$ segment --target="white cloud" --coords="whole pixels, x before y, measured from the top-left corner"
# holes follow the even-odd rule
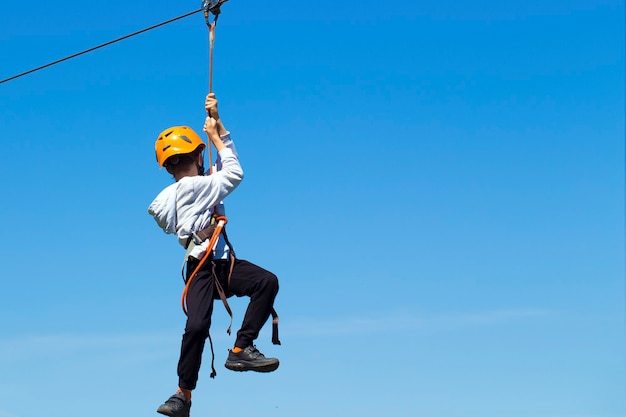
[[[122,350],[149,351],[155,347],[167,345],[173,342],[178,343],[179,339],[169,334],[164,333],[158,334],[99,335],[85,334],[61,334],[39,335],[23,335],[10,338],[0,339],[0,357],[12,361],[23,358],[42,357],[55,357],[73,355],[83,352],[97,353],[102,352],[114,352]]]
[[[461,327],[492,326],[510,323],[515,321],[532,320],[548,315],[549,311],[533,309],[512,309],[475,312],[463,312],[434,315],[419,315],[414,312],[396,312],[367,317],[334,317],[326,319],[305,318],[281,320],[281,331],[293,336],[300,335],[312,336],[327,335],[368,334],[402,330],[449,331]],[[0,339],[0,361],[7,360],[12,362],[19,359],[44,358],[56,358],[80,355],[86,353],[91,356],[115,354],[121,352],[131,355],[139,355],[146,358],[163,354],[168,355],[177,350],[180,342],[180,331],[158,333],[112,334],[106,335],[76,334],[25,335]],[[215,343],[229,337],[214,328],[212,336]],[[269,321],[263,330],[269,332]],[[0,417],[14,417],[4,414],[0,411]]]
[[[532,309],[512,309],[510,310],[498,310],[478,312],[467,312],[449,313],[437,315],[419,315],[413,312],[388,313],[383,315],[366,317],[341,317],[325,319],[316,319],[306,318],[291,320],[284,320],[284,326],[290,334],[322,335],[377,333],[387,331],[397,331],[403,329],[422,330],[430,330],[434,329],[446,331],[462,327],[499,325],[515,321],[535,319],[539,317],[544,317],[550,313],[546,310]]]

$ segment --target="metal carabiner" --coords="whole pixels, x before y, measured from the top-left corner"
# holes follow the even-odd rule
[[[222,4],[229,0],[202,0],[202,9],[204,10],[204,14],[207,25],[210,25],[209,18],[209,12],[215,16],[214,23],[216,22],[219,15],[221,11],[220,8]]]

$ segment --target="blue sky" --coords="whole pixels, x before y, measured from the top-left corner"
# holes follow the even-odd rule
[[[211,381],[207,352],[191,415],[251,414],[256,416],[605,417],[625,417],[626,363],[624,309],[624,2],[615,0],[495,1],[358,2],[338,0],[329,4],[232,0],[225,5],[216,32],[214,85],[223,119],[235,139],[247,178],[227,200],[230,236],[240,256],[274,271],[282,281],[276,307],[281,317],[281,347],[272,346],[267,328],[256,343],[265,354],[281,358],[279,371],[267,375],[231,373],[221,365],[234,338],[226,335],[227,314],[216,304],[213,328],[218,376]],[[182,249],[147,214],[148,203],[172,179],[156,165],[152,146],[160,130],[178,123],[201,129],[208,74],[207,30],[199,14],[114,45],[0,85],[0,125],[3,131],[2,197],[3,245],[0,255],[0,417],[90,417],[151,414],[177,388],[176,365],[184,318],[180,306]],[[196,9],[196,2],[111,1],[105,4],[62,0],[53,3],[5,2],[0,6],[0,80]],[[247,300],[232,300],[236,324],[242,319]]]

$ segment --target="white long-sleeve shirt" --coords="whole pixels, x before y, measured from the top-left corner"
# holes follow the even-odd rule
[[[180,244],[184,247],[192,234],[209,226],[215,207],[219,215],[224,213],[222,200],[232,192],[243,179],[243,171],[239,162],[234,144],[228,133],[221,138],[226,148],[219,152],[214,172],[210,175],[185,177],[161,191],[149,206],[148,211],[165,233],[171,234],[176,233]],[[231,251],[221,235],[213,254],[214,259],[226,259]],[[198,259],[202,258],[206,251],[208,244],[208,240],[193,248],[190,255]]]

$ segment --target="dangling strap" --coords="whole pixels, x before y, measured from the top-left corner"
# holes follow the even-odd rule
[[[275,309],[273,307],[271,312],[272,318],[272,343],[275,345],[281,345],[281,343],[278,337],[278,322],[279,318],[277,313]]]
[[[272,343],[276,345],[281,345],[278,335],[278,326],[279,316],[273,307],[271,312],[272,320]],[[231,259],[229,272],[228,279],[228,285],[230,285],[230,281],[236,257],[234,249],[228,238],[225,226],[222,230],[222,234],[226,243],[230,249],[230,259]],[[223,299],[226,308],[230,315],[230,308],[227,304],[227,302]],[[231,315],[231,325],[232,323],[232,313]]]
[[[222,235],[224,239],[230,250],[230,257],[229,255],[230,264],[227,282],[227,285],[230,286],[230,282],[236,258],[235,252],[233,247],[229,240],[226,231],[225,226],[222,230]],[[278,335],[278,325],[279,317],[275,309],[273,307],[271,312],[272,320],[272,343],[276,345],[281,345]],[[233,315],[225,296],[223,298],[223,291],[218,281],[216,280],[218,287],[218,292],[226,309],[230,316],[231,320],[230,324],[232,325]],[[230,325],[227,331],[230,336]]]
[[[219,280],[215,271],[215,263],[212,263],[212,272],[216,287],[220,298],[222,302],[230,317],[230,323],[227,329],[227,334],[229,335],[231,334],[231,330],[233,318],[233,314],[231,309],[227,301],[227,296],[226,298],[225,292]],[[230,282],[230,278],[232,273],[232,271],[234,264],[234,258],[232,255],[230,258],[230,266],[228,278],[228,283]]]
[[[221,284],[220,283],[215,270],[215,264],[213,261],[212,266],[212,274],[219,296],[223,303],[225,308],[230,316],[230,323],[227,330],[228,335],[231,335],[231,330],[233,318],[233,314],[231,309],[227,301],[225,293]],[[214,367],[214,362],[215,358],[212,340],[209,331],[209,338],[212,358],[211,363],[212,372],[210,376],[212,379],[217,375],[216,371]],[[230,278],[234,264],[234,256],[231,256],[231,264],[228,277],[228,282],[230,282]]]
[[[210,332],[208,332],[208,337],[210,344],[211,353],[212,357],[211,364],[212,371],[210,375],[210,378],[216,378],[214,377],[218,374],[217,373],[214,366],[215,355],[214,354],[214,349],[212,339],[210,335]]]

